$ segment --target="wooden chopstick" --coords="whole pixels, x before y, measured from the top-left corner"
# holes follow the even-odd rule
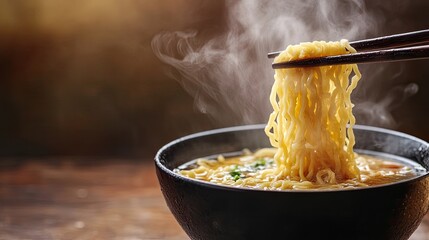
[[[361,40],[350,42],[350,45],[354,48],[359,51],[377,49],[383,49],[395,47],[406,46],[410,46],[427,42],[429,42],[429,29],[425,29],[427,30],[423,30],[398,34],[368,39]],[[268,53],[268,58],[273,58],[279,55],[283,51],[278,51],[274,52]]]
[[[410,46],[427,42],[429,42],[429,29],[425,29],[427,30],[423,30],[411,32],[392,35],[368,39],[361,40],[350,42],[350,45],[354,48],[359,51],[377,49],[383,49],[395,47],[406,46]],[[268,58],[273,58],[279,55],[283,51],[274,52],[268,53]]]
[[[423,30],[405,33],[398,34],[387,36],[375,38],[356,41],[350,43],[355,49],[361,51],[365,50],[382,49],[398,47],[402,47],[420,44],[429,42],[429,29],[425,29],[427,30]]]
[[[273,69],[287,68],[306,67],[311,67],[331,65],[347,64],[362,63],[385,62],[401,61],[408,60],[415,60],[429,58],[429,44],[424,46],[420,46],[401,48],[384,50],[363,52],[348,54],[306,59],[284,62],[276,63],[272,64]]]

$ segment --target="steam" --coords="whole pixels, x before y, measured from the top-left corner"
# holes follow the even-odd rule
[[[158,58],[175,69],[169,73],[194,97],[196,108],[222,124],[231,125],[259,123],[265,123],[272,109],[268,99],[273,80],[274,71],[270,68],[272,60],[267,59],[267,53],[276,50],[281,50],[292,44],[297,44],[301,42],[317,40],[336,41],[344,38],[352,40],[362,39],[371,34],[372,36],[379,31],[381,21],[368,12],[363,1],[333,1],[329,0],[317,1],[308,0],[298,1],[291,0],[283,1],[276,1],[240,0],[242,1],[227,1],[227,27],[226,31],[209,40],[205,41],[206,36],[195,31],[179,32],[166,32],[156,35],[152,41],[152,48]],[[369,123],[376,114],[382,114],[386,118],[382,125],[394,124],[389,112],[394,96],[374,101],[381,103],[375,105],[368,101],[364,101],[357,107],[364,120]],[[412,86],[409,92],[413,93],[416,87]],[[395,95],[396,90],[392,90],[392,96]]]
[[[377,126],[381,127],[385,127],[396,128],[398,125],[391,113],[398,107],[408,98],[414,95],[418,92],[418,85],[414,83],[410,83],[405,85],[398,85],[387,91],[387,93],[383,93],[381,100],[374,99],[361,102],[354,107],[354,114],[359,116],[359,123],[367,125]]]

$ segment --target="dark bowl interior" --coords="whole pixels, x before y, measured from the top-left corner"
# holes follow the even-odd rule
[[[202,182],[186,178],[171,171],[180,165],[197,158],[216,154],[240,151],[245,148],[256,149],[270,146],[263,129],[265,125],[252,125],[215,130],[191,135],[169,143],[158,152],[155,159],[158,178],[167,204],[180,225],[192,239],[361,239],[407,239],[418,226],[429,207],[429,180],[427,173],[408,180],[381,186],[350,190],[312,191],[268,191],[227,187]],[[408,159],[429,170],[429,144],[410,135],[384,129],[364,126],[355,126],[356,145],[355,149],[367,150],[390,154]]]

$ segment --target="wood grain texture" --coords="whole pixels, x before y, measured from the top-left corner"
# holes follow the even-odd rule
[[[189,239],[177,223],[166,205],[161,193],[156,177],[154,166],[150,161],[117,159],[105,159],[65,158],[53,159],[2,159],[0,167],[0,239],[16,240],[21,239],[92,239],[157,239],[180,240]],[[410,239],[415,240],[429,240],[429,214]]]
[[[95,164],[91,161],[68,159],[55,162],[26,161],[26,163],[0,170],[0,239],[103,239],[168,239],[173,240],[188,239],[169,211],[162,197],[152,164],[145,164],[134,161],[106,160]]]

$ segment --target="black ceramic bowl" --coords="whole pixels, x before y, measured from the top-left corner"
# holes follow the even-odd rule
[[[181,226],[192,239],[235,239],[378,239],[407,239],[418,226],[429,207],[429,180],[427,172],[408,180],[380,186],[348,190],[312,191],[267,191],[221,186],[186,178],[173,172],[174,168],[191,160],[209,155],[239,151],[245,148],[252,149],[268,147],[269,143],[261,125],[253,125],[215,130],[191,135],[169,143],[158,152],[155,159],[158,178],[167,204]],[[390,154],[409,159],[429,170],[429,144],[412,136],[397,132],[378,128],[363,126],[355,126],[356,148]]]

